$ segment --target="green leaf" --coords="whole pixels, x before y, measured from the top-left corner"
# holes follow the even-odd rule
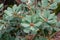
[[[39,29],[38,28],[34,26],[34,27],[31,26],[30,28],[31,34],[36,34]]]
[[[26,38],[24,37],[25,38],[21,37],[20,40],[26,40]]]
[[[6,20],[12,20],[13,18],[11,14],[11,16],[7,14],[8,15],[4,14],[3,19]]]
[[[46,18],[48,18],[50,15],[50,11],[49,10],[45,10],[44,8],[43,13],[43,15],[42,16]]]
[[[3,4],[0,4],[0,10],[3,6]]]
[[[31,30],[28,28],[26,28],[22,30],[26,33],[29,33]]]
[[[47,38],[41,37],[36,37],[35,40],[47,40]]]
[[[53,28],[51,26],[47,28],[47,30],[52,32]]]
[[[31,16],[27,15],[26,16],[26,17],[22,19],[22,22],[26,21],[30,23],[31,23]]]
[[[7,10],[8,11],[12,12],[13,11],[12,8],[8,7]]]
[[[48,23],[52,24],[56,24],[57,20],[49,20]]]
[[[60,27],[60,21],[55,24],[57,25],[55,26]]]
[[[0,25],[0,30],[5,29],[5,26],[1,24]]]
[[[58,0],[54,0],[54,2],[59,3],[60,1],[60,0],[56,1]]]
[[[20,40],[17,36],[15,39],[16,40]]]
[[[38,27],[42,24],[42,22],[38,22],[34,25]]]
[[[27,0],[20,0],[23,2],[27,2]]]
[[[21,26],[25,27],[29,27],[30,25],[26,23],[21,23]]]
[[[56,31],[60,31],[60,28],[56,27],[54,27],[55,32]]]
[[[56,3],[51,4],[49,8],[50,9],[56,9],[57,7],[57,3],[55,2]]]
[[[36,33],[37,35],[37,31],[35,30],[36,31],[31,31],[31,34],[35,35]]]
[[[40,20],[38,20],[37,21],[38,17],[37,15],[32,15],[31,20],[33,23],[37,23],[35,22]]]
[[[17,6],[18,5],[14,5],[12,9],[14,13],[15,11],[16,13]]]
[[[46,23],[43,23],[42,27],[43,26],[42,28],[43,30],[50,27],[50,25]]]
[[[48,0],[42,0],[42,7],[47,7],[48,5]]]
[[[49,20],[54,18],[55,14],[53,13],[54,14],[50,14],[48,18]]]
[[[36,9],[36,15],[40,16],[41,14],[41,10],[40,9]]]
[[[20,6],[17,6],[16,12],[22,11],[22,4],[18,5]]]
[[[14,15],[12,13],[14,12],[5,10],[4,13],[9,16],[10,16]]]
[[[31,25],[30,30],[34,31],[36,29],[32,26]]]
[[[0,30],[0,38],[1,38],[3,34],[2,34]]]
[[[42,3],[38,2],[38,6],[41,6],[41,4]]]

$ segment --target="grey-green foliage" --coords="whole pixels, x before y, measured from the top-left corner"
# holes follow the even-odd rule
[[[20,12],[19,14],[20,10],[20,4],[19,6],[15,5],[11,8],[9,7],[8,6],[7,10],[4,11],[4,15],[3,18],[7,20],[10,20],[14,18],[14,14],[18,14],[19,16]]]
[[[48,2],[49,0],[41,0],[42,1],[37,4],[37,6],[34,5],[32,5],[34,3],[30,4],[30,2],[34,2],[34,1],[31,1],[31,0],[28,2],[28,4],[27,3],[26,4],[21,4],[18,7],[17,5],[13,5],[12,9],[11,7],[9,7],[4,11],[3,19],[1,20],[1,22],[0,22],[0,30],[8,33],[9,35],[11,31],[15,31],[12,33],[15,34],[16,37],[13,37],[14,40],[20,40],[21,39],[21,40],[25,40],[25,38],[23,39],[22,38],[19,39],[17,36],[19,36],[23,34],[24,35],[23,33],[22,34],[19,33],[23,31],[20,31],[20,30],[23,30],[24,33],[33,34],[33,35],[37,34],[37,31],[39,31],[41,29],[43,31],[44,29],[47,29],[50,32],[50,34],[52,34],[53,29],[59,31],[59,30],[57,30],[58,29],[57,27],[60,23],[57,22],[57,16],[55,15],[55,13],[51,12],[52,10],[57,8],[57,2],[55,1],[53,3],[50,3]],[[42,38],[40,37],[39,39],[36,38],[35,40],[45,40],[45,38]],[[10,38],[11,38],[11,35],[8,36],[7,38],[8,38],[8,40],[10,39],[8,38],[10,36]],[[26,0],[20,0],[22,1],[25,2]],[[1,37],[3,37],[2,33],[1,33]],[[1,7],[2,5],[0,5]],[[39,7],[38,5],[40,5]],[[19,30],[20,32],[18,32]],[[29,8],[31,8],[29,9]],[[59,24],[57,25],[57,24]],[[3,29],[5,29],[3,30]],[[13,40],[11,39],[11,40]],[[30,5],[29,4],[30,4]],[[51,10],[50,10],[51,9]],[[3,22],[3,23],[2,22]],[[6,34],[7,35],[7,34]],[[44,34],[45,35],[45,34]],[[5,37],[6,38],[6,37]],[[3,40],[3,39],[2,39]],[[7,40],[7,39],[6,39]]]
[[[48,40],[46,38],[42,37],[36,37],[36,39],[34,40]]]
[[[3,4],[0,4],[0,15],[4,14],[2,12],[4,11],[2,11],[4,7],[3,8]]]
[[[0,4],[0,10],[3,6],[3,4]]]

